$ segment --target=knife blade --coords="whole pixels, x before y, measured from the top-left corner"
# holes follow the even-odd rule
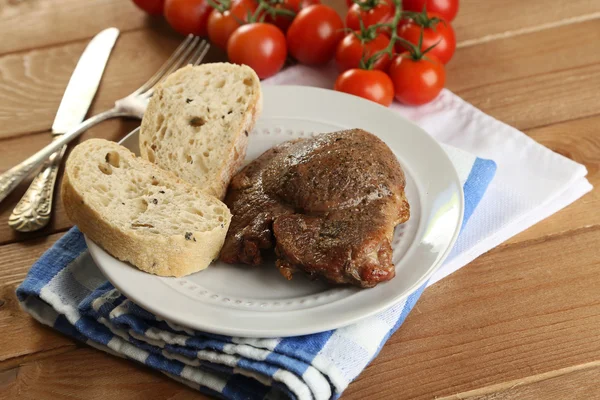
[[[113,27],[104,30],[97,34],[90,42],[82,54],[70,79],[58,109],[52,128],[53,134],[63,134],[76,126],[83,120],[94,97],[98,87],[110,54],[115,43],[119,35],[119,30]]]
[[[119,30],[115,28],[108,28],[97,34],[86,47],[80,58],[70,79],[60,104],[52,126],[52,133],[55,138],[69,131],[81,123],[85,117],[97,90],[110,54],[119,35]],[[47,162],[43,165],[41,171],[33,180],[30,186],[11,214],[8,223],[13,229],[23,232],[29,232],[39,230],[48,224],[52,209],[52,202],[55,182],[61,160],[66,148],[65,145],[61,150],[51,155]]]

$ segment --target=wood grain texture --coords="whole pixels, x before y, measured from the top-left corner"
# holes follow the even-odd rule
[[[510,381],[495,385],[436,399],[437,400],[501,400],[516,399],[525,400],[548,399],[600,399],[600,393],[597,386],[600,381],[600,362],[589,363],[557,370],[542,374],[528,377],[521,380]]]
[[[162,18],[150,18],[130,1],[116,0],[26,0],[22,1],[14,0],[0,0],[0,37],[7,38],[12,36],[13,40],[0,40],[0,54],[48,46],[90,38],[103,29],[113,26],[126,31],[154,25],[161,24]],[[14,36],[18,31],[18,41]]]
[[[600,104],[600,99],[592,88],[600,84],[600,54],[595,50],[600,36],[600,20],[598,20],[496,41],[458,50],[448,69],[448,87],[484,111],[520,129],[535,127],[596,114]],[[3,127],[0,138],[8,137],[49,130],[68,80],[86,42],[77,42],[60,46],[0,57],[0,123]],[[96,113],[111,107],[115,100],[129,94],[156,71],[180,41],[180,37],[160,29],[124,33],[117,43],[107,66],[104,79],[90,113]],[[224,56],[220,50],[212,49],[207,60],[222,60]],[[578,45],[573,47],[570,40],[574,37],[578,38]]]
[[[594,115],[600,110],[600,98],[592,88],[600,86],[600,53],[593,50],[600,39],[600,19],[491,42],[457,50],[455,57],[448,65],[447,76],[447,87],[478,108],[500,120],[519,129],[526,129]],[[571,46],[573,38],[577,38],[577,46]]]
[[[67,84],[87,41],[80,41],[50,48],[46,48],[0,57],[0,124],[3,128],[0,132],[0,139],[50,130],[53,121]],[[88,115],[92,115],[113,107],[115,101],[130,94],[152,76],[168,58],[181,41],[182,37],[164,29],[138,31],[121,34],[109,59],[102,81]],[[213,47],[206,57],[206,61],[223,60],[223,52]]]
[[[597,289],[600,284],[600,251],[591,251],[600,242],[600,229],[593,228],[578,233],[554,238],[525,246],[515,245],[493,250],[425,291],[423,295],[399,331],[393,335],[376,359],[347,390],[344,399],[431,399],[521,378],[600,359],[600,340],[597,333],[600,322],[600,302],[597,296]]]
[[[27,362],[0,375],[0,399],[29,399],[34,400],[53,399],[85,399],[89,400],[120,399],[140,400],[145,399],[196,399],[200,400],[209,399],[194,390],[167,378],[160,373],[144,367],[134,362],[105,354],[90,348],[81,348],[70,352],[41,360]]]
[[[13,367],[23,360],[27,355],[36,354],[40,357],[49,352],[55,352],[59,349],[66,350],[75,346],[73,341],[63,336],[57,332],[38,323],[31,317],[22,311],[18,303],[15,293],[16,288],[25,277],[31,265],[50,247],[57,241],[61,234],[57,234],[46,237],[0,247],[0,309],[0,337],[2,337],[2,344],[0,348],[0,371]]]
[[[569,19],[595,14],[600,10],[598,2],[594,0],[574,0],[567,2],[553,2],[551,8],[546,0],[530,0],[526,1],[512,0],[505,1],[499,0],[476,1],[472,0],[461,0],[459,12],[453,24],[459,42],[471,41],[508,32],[512,32],[560,22]]]

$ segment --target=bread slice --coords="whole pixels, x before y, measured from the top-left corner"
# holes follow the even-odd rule
[[[62,198],[68,216],[88,237],[118,259],[129,262],[143,271],[162,276],[182,276],[205,269],[218,255],[223,243],[230,223],[231,215],[226,205],[214,197],[207,194],[147,161],[137,157],[127,149],[113,142],[100,139],[90,139],[74,148],[66,163],[62,187]]]
[[[187,66],[170,75],[156,90],[149,103],[142,121],[139,141],[141,156],[164,169],[171,171],[181,178],[197,186],[207,193],[223,199],[231,177],[241,166],[246,155],[247,137],[262,109],[262,98],[259,78],[250,67],[225,63],[212,63],[194,67]]]

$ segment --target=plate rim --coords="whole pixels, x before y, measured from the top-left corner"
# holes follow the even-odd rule
[[[352,97],[360,103],[383,108],[392,116],[403,120],[421,133],[442,154],[446,161],[451,167],[451,173],[460,190],[458,190],[458,222],[455,227],[450,241],[438,258],[421,277],[408,288],[401,293],[378,303],[377,307],[371,307],[369,311],[346,318],[342,321],[332,322],[316,330],[310,327],[289,329],[285,327],[274,330],[265,331],[258,329],[247,329],[240,327],[219,329],[219,327],[204,325],[200,317],[194,321],[184,320],[176,315],[165,315],[161,309],[154,306],[153,303],[124,289],[118,280],[112,279],[111,273],[105,267],[100,259],[103,253],[114,260],[118,261],[84,235],[92,258],[107,279],[123,294],[140,306],[160,317],[176,323],[180,325],[201,331],[232,336],[251,337],[285,337],[318,333],[350,325],[367,317],[372,316],[401,302],[417,291],[439,268],[446,259],[452,250],[460,233],[464,214],[464,191],[457,171],[449,156],[442,147],[430,134],[410,120],[386,107],[379,105],[355,96],[322,88],[297,85],[261,85],[264,92],[293,90],[295,94],[299,91],[312,92],[325,92],[329,95],[337,96]],[[139,132],[139,126],[129,133],[117,143],[121,144]],[[279,116],[268,116],[273,119]],[[158,278],[162,277],[152,276]]]

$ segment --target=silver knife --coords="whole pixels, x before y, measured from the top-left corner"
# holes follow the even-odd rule
[[[119,30],[115,28],[109,28],[100,32],[90,41],[79,60],[67,86],[52,126],[52,133],[55,139],[80,124],[83,120],[95,95],[112,49],[119,35]],[[50,219],[55,182],[61,161],[67,146],[66,145],[50,157],[42,167],[41,171],[33,180],[27,191],[15,208],[9,219],[8,224],[17,231],[26,232],[36,231],[46,226]]]

